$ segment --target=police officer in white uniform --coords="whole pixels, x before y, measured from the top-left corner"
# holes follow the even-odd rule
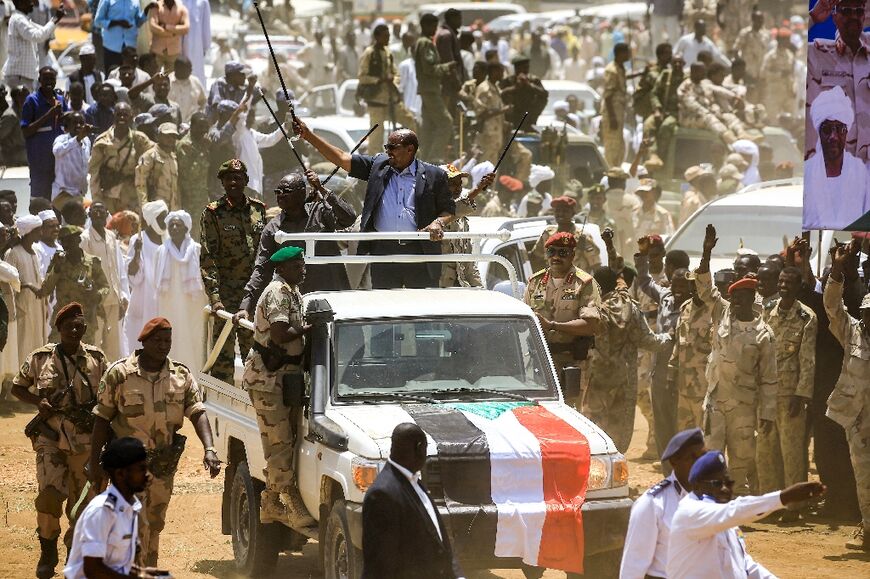
[[[775,575],[754,560],[749,554],[739,526],[751,523],[789,505],[820,498],[825,492],[825,486],[817,482],[806,482],[795,484],[782,491],[776,491],[760,496],[745,496],[732,500],[735,481],[730,476],[724,456],[720,451],[709,451],[697,460],[690,471],[689,480],[692,490],[679,504],[672,520],[666,571],[668,579],[776,579]]]
[[[110,442],[101,454],[101,465],[110,478],[111,483],[105,491],[92,499],[80,516],[75,529],[72,546],[64,573],[65,579],[83,579],[87,577],[128,577],[134,565],[137,543],[137,521],[142,505],[134,493],[144,492],[148,479],[145,447],[140,440],[130,437],[123,437]],[[151,573],[139,573],[143,577],[150,577]]]
[[[652,487],[635,501],[631,512],[620,571],[620,579],[666,578],[667,551],[672,518],[680,501],[688,492],[688,479],[690,470],[697,459],[706,453],[704,437],[701,428],[694,428],[677,433],[669,442],[661,458],[662,462],[669,461],[673,470],[669,476]]]

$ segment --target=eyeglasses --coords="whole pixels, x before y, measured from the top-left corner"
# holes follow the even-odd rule
[[[397,149],[397,148],[405,146],[405,145],[401,143],[397,144],[392,144],[388,143],[388,144],[383,145],[385,151],[391,151]]]
[[[847,17],[862,17],[865,13],[865,8],[858,6],[854,7],[850,6],[835,6],[833,9],[833,13],[837,13]]]
[[[834,134],[838,134],[842,135],[847,133],[848,130],[845,124],[837,122],[825,122],[820,127],[820,134],[823,136],[830,136]]]
[[[551,257],[557,255],[560,257],[568,257],[574,253],[574,249],[564,248],[547,248],[546,253],[547,257]]]
[[[713,479],[711,480],[699,481],[708,484],[716,488],[720,488],[724,486],[731,488],[735,485],[736,481],[729,479]]]
[[[303,184],[302,186],[277,188],[274,190],[276,197],[280,197],[289,195],[295,192],[305,191],[305,187]]]

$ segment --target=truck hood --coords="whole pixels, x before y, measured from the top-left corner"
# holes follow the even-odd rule
[[[390,438],[395,425],[405,422],[416,422],[427,433],[428,443],[427,455],[435,457],[438,453],[437,440],[443,441],[445,437],[461,437],[457,430],[465,427],[476,428],[492,437],[504,436],[509,439],[513,434],[509,429],[518,427],[514,421],[507,422],[497,419],[505,412],[527,404],[495,401],[439,404],[367,404],[339,406],[332,406],[326,411],[327,416],[344,428],[348,435],[350,452],[362,457],[383,460],[389,457],[391,443]],[[592,455],[616,452],[616,448],[607,434],[581,414],[562,402],[541,402],[542,414],[555,423],[569,426],[586,438]]]

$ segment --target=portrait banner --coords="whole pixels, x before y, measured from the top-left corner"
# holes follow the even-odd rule
[[[864,32],[866,0],[810,0],[810,25],[807,55],[806,127],[804,177],[803,230],[826,229],[852,231],[870,231],[870,33]]]

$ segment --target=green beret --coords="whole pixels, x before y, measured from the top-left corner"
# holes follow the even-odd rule
[[[521,64],[526,62],[530,62],[530,57],[526,55],[521,53],[516,55],[512,57],[510,61],[512,65]]]
[[[278,263],[294,259],[304,259],[304,252],[302,248],[293,246],[289,246],[278,249],[270,258],[270,262]]]
[[[61,238],[68,237],[74,235],[79,235],[84,231],[81,227],[73,225],[65,225],[60,228],[58,237]]]
[[[226,173],[235,172],[241,172],[247,174],[247,169],[245,165],[241,160],[235,159],[230,159],[221,164],[217,174],[218,178],[223,177]]]

